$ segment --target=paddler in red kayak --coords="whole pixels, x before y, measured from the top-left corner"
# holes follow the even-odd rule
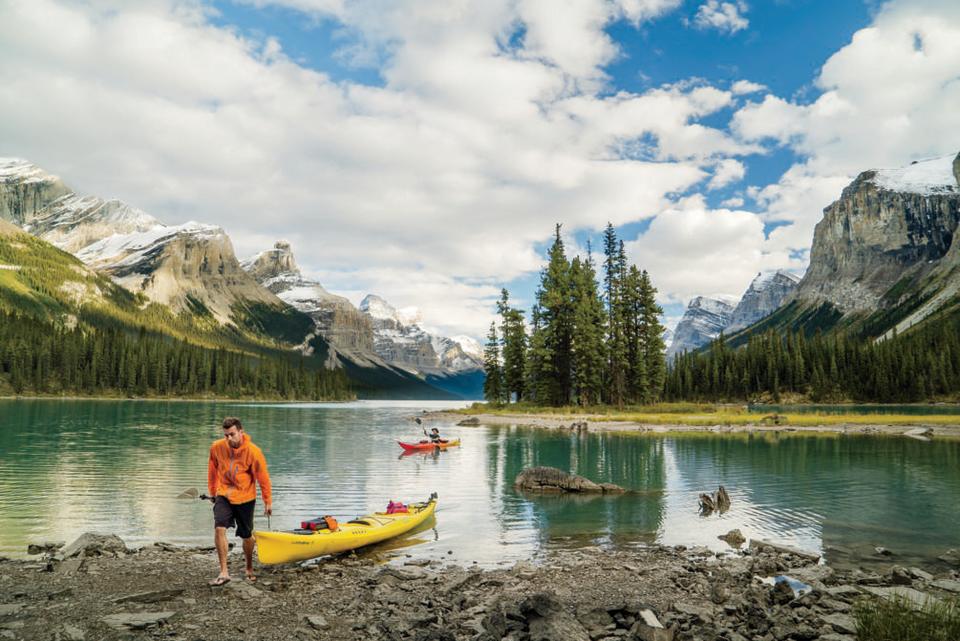
[[[447,440],[441,439],[439,431],[437,427],[433,427],[428,435],[425,429],[423,431],[425,436],[428,436],[432,443],[437,444],[445,443]]]
[[[271,483],[265,458],[262,452],[244,432],[240,420],[233,417],[226,417],[222,425],[224,438],[216,441],[211,445],[208,466],[208,490],[214,501],[215,544],[221,569],[218,577],[210,581],[210,585],[219,586],[231,581],[227,561],[228,546],[226,530],[235,526],[237,536],[242,539],[247,581],[255,581],[252,557],[255,541],[253,537],[254,511],[256,500],[256,484],[259,484],[266,515],[272,515]]]

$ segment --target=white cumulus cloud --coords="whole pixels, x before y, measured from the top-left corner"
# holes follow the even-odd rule
[[[815,84],[823,93],[810,105],[769,94],[760,102],[748,104],[736,113],[731,127],[743,141],[787,146],[801,157],[776,183],[752,189],[765,219],[789,223],[774,230],[767,247],[772,252],[794,256],[809,249],[815,224],[821,219],[823,210],[859,172],[873,168],[903,166],[912,160],[960,151],[960,81],[960,4],[944,0],[892,1],[883,6],[871,25],[856,32],[849,43],[827,59]]]
[[[737,0],[729,2],[718,0],[707,0],[698,9],[692,22],[698,29],[714,29],[732,34],[749,27],[749,21],[744,15],[748,9],[747,4],[741,0]]]
[[[701,182],[720,159],[758,148],[697,121],[732,105],[732,93],[700,83],[657,88],[641,93],[609,93],[602,67],[620,54],[604,29],[614,20],[641,22],[678,6],[676,0],[585,0],[560,16],[536,0],[490,0],[454,3],[308,0],[281,3],[339,23],[352,43],[378,64],[382,87],[334,80],[289,58],[277,39],[248,37],[213,22],[206,5],[178,0],[113,1],[11,0],[0,5],[0,155],[25,157],[62,176],[80,192],[121,198],[171,224],[193,219],[224,226],[243,257],[270,246],[277,237],[290,239],[305,270],[323,274],[324,285],[335,292],[376,291],[399,307],[415,305],[445,332],[483,336],[500,283],[537,271],[543,258],[534,251],[560,220],[570,232],[641,220],[669,206],[673,196]]]

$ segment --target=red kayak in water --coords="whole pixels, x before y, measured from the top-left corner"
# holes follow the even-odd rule
[[[406,451],[431,450],[436,448],[443,449],[460,445],[460,439],[456,439],[454,440],[442,440],[437,443],[427,440],[423,440],[417,443],[407,443],[398,441],[398,444]]]

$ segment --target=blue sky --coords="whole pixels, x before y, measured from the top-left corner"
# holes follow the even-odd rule
[[[830,55],[848,43],[853,33],[868,24],[877,3],[857,0],[838,3],[832,0],[784,0],[749,4],[744,14],[750,25],[733,33],[720,29],[691,27],[700,3],[689,1],[655,20],[638,26],[623,18],[604,28],[620,50],[615,59],[601,68],[609,77],[607,93],[627,92],[640,93],[657,87],[695,80],[714,86],[726,86],[745,78],[764,85],[777,95],[794,97],[799,103],[810,103],[822,93],[812,84],[819,70]],[[255,39],[276,38],[287,54],[305,66],[324,73],[338,81],[377,86],[386,84],[377,65],[351,63],[340,53],[354,44],[358,35],[330,16],[316,15],[308,17],[300,10],[291,7],[219,0],[213,4],[218,13],[214,22],[225,27],[235,28]],[[776,148],[742,158],[747,169],[744,178],[707,194],[706,201],[710,207],[721,207],[724,200],[742,195],[747,185],[773,184],[799,157],[790,148]],[[530,273],[503,283],[522,304],[529,304],[539,279],[538,273]],[[571,235],[578,247],[602,247],[602,236],[595,229],[575,229]],[[620,238],[631,239],[647,230],[650,219],[618,226]],[[699,121],[706,125],[725,128],[734,111],[726,108]],[[684,303],[663,301],[671,323],[682,313]],[[535,246],[542,255],[550,243],[550,230],[544,230],[544,241]],[[767,223],[764,229],[768,232],[779,223]]]
[[[24,157],[59,175],[78,192],[120,198],[171,225],[194,220],[222,225],[242,258],[288,239],[304,272],[355,303],[374,292],[400,307],[418,307],[426,327],[442,333],[484,336],[500,286],[507,286],[521,306],[529,306],[555,222],[561,223],[571,252],[600,247],[599,233],[613,221],[632,261],[650,271],[671,325],[695,295],[738,297],[760,270],[804,271],[815,225],[828,205],[858,172],[960,150],[960,4],[952,0],[577,0],[461,0],[439,3],[429,0],[97,0],[15,0],[0,5],[0,156]]]

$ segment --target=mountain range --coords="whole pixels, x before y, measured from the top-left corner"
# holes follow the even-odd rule
[[[344,370],[362,395],[419,398],[478,397],[483,381],[481,348],[470,338],[431,335],[414,309],[398,309],[377,295],[367,295],[358,307],[301,273],[289,244],[282,241],[241,264],[224,229],[195,221],[172,227],[121,201],[76,194],[58,178],[23,160],[0,160],[0,256],[0,307],[23,310],[65,323],[101,322],[104,317],[133,329],[143,327],[207,346],[251,352],[270,350],[305,356],[327,368]],[[802,279],[784,271],[759,273],[739,301],[695,297],[674,332],[667,356],[699,348],[722,333],[734,347],[760,332],[839,332],[869,340],[882,340],[960,312],[960,154],[917,161],[901,168],[867,170],[856,177],[827,209],[815,229],[808,268]]]
[[[477,359],[458,360],[455,354],[449,355],[450,369],[439,356],[422,369],[402,359],[396,365],[375,351],[373,319],[357,310],[344,298],[328,293],[320,284],[303,278],[288,245],[281,244],[240,265],[228,235],[217,226],[194,222],[169,227],[152,216],[121,201],[76,194],[57,177],[22,159],[0,159],[0,217],[56,248],[76,256],[89,271],[124,289],[157,314],[170,316],[181,335],[202,343],[221,344],[225,339],[240,350],[254,344],[298,352],[331,368],[344,369],[361,395],[400,398],[454,398],[477,395],[476,372],[482,369]],[[74,288],[77,308],[96,301],[85,298],[92,289]],[[441,344],[449,339],[431,336],[427,342]],[[436,378],[438,386],[427,381]]]
[[[960,154],[917,161],[901,168],[867,170],[858,175],[824,211],[824,216],[815,229],[808,269],[797,287],[774,313],[744,330],[730,335],[731,344],[740,344],[753,333],[766,331],[793,332],[839,331],[869,340],[884,340],[922,324],[960,313]]]
[[[797,287],[800,278],[786,271],[759,272],[739,301],[699,296],[691,300],[668,345],[667,356],[669,360],[685,351],[695,350],[707,344],[723,333],[727,335],[746,328],[772,314]]]

